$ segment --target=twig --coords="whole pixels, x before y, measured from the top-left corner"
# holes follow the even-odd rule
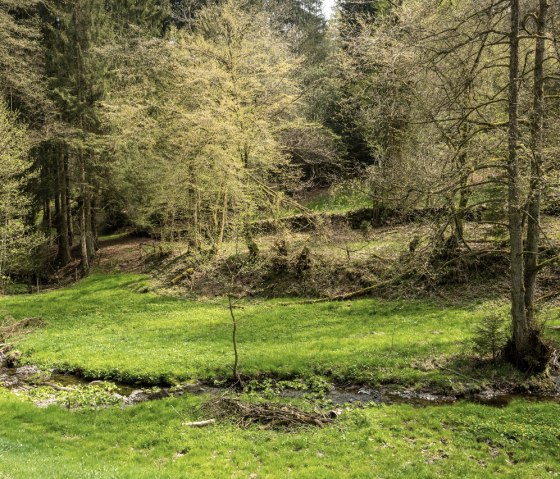
[[[546,301],[555,297],[560,296],[560,291],[556,291],[542,296],[536,299],[535,302],[538,303],[545,301]]]

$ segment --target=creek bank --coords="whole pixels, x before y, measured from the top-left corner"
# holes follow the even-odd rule
[[[14,368],[0,367],[0,386],[9,390],[18,395],[28,397],[39,407],[46,407],[52,404],[61,404],[69,407],[92,406],[131,406],[139,403],[188,394],[195,394],[199,395],[208,394],[214,395],[219,393],[222,389],[205,386],[200,383],[187,383],[171,387],[162,387],[142,385],[136,386],[103,380],[88,380],[73,374],[59,373],[55,370],[47,371],[41,370],[35,366],[23,366]],[[85,401],[84,405],[79,403],[81,399]]]

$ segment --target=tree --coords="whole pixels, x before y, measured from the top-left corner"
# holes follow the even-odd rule
[[[377,161],[370,170],[379,175],[380,181],[373,181],[373,194],[386,199],[389,192],[395,203],[402,205],[405,198],[416,206],[421,200],[439,205],[450,213],[436,233],[440,235],[451,226],[455,236],[473,254],[472,247],[464,237],[463,226],[466,211],[477,205],[469,202],[469,192],[476,189],[483,204],[492,206],[497,216],[486,219],[490,223],[507,226],[509,237],[510,284],[513,334],[509,350],[509,358],[521,367],[541,368],[546,354],[535,320],[534,299],[538,271],[551,261],[538,262],[541,244],[540,207],[547,172],[554,164],[554,151],[558,151],[557,138],[546,133],[547,98],[553,99],[553,83],[558,66],[554,56],[554,39],[551,34],[548,2],[492,1],[473,0],[448,4],[427,0],[409,0],[391,8],[390,14],[356,18],[358,35],[346,41],[339,63],[344,75],[352,80],[347,106]],[[499,207],[506,198],[507,212]],[[489,188],[499,191],[499,199]],[[457,248],[457,240],[448,243]]]
[[[520,27],[520,7],[519,0],[510,0],[511,19],[509,47],[509,76],[508,115],[509,119],[508,132],[508,158],[507,162],[508,184],[508,220],[510,239],[510,264],[512,316],[514,355],[522,357],[527,354],[530,343],[530,328],[527,318],[524,300],[524,279],[523,220],[518,150],[520,141],[519,124],[519,63],[520,49],[519,45]]]
[[[546,41],[549,33],[548,22],[549,9],[550,5],[548,0],[539,0],[539,12],[531,17],[536,22],[533,88],[533,109],[530,120],[531,126],[530,187],[527,205],[527,227],[525,251],[525,276],[524,280],[525,294],[525,306],[528,322],[532,324],[535,320],[534,305],[534,298],[538,271],[539,245],[541,230],[540,218],[541,214],[542,191],[544,186],[544,173],[543,168],[545,161],[545,119],[546,115],[545,82],[546,73],[545,68],[547,54]]]
[[[67,264],[71,260],[70,250],[74,236],[72,205],[75,200],[78,205],[78,218],[80,245],[83,273],[87,274],[96,249],[96,211],[98,184],[98,172],[103,166],[101,161],[103,148],[100,138],[104,130],[97,113],[97,104],[104,96],[107,79],[106,60],[94,53],[94,49],[108,39],[111,32],[104,1],[99,0],[70,2],[65,0],[56,0],[48,3],[43,15],[47,70],[51,99],[55,106],[58,127],[45,144],[43,152],[45,160],[42,166],[44,181],[53,187],[50,196],[54,197],[58,250],[57,261],[59,265]]]
[[[30,176],[29,171],[31,164],[29,157],[29,151],[30,147],[26,130],[17,123],[16,116],[10,112],[4,103],[0,101],[0,279],[3,291],[6,282],[12,274],[25,274],[29,269],[29,264],[31,257],[31,252],[40,241],[40,237],[34,234],[33,228],[27,223],[32,199],[25,192],[25,187]]]
[[[508,207],[509,213],[512,313],[513,333],[508,352],[513,362],[525,368],[543,368],[551,354],[548,347],[543,341],[535,319],[535,292],[538,272],[541,268],[539,261],[539,252],[541,228],[540,219],[545,159],[545,126],[546,104],[545,87],[547,51],[549,12],[550,5],[548,0],[539,0],[537,13],[527,13],[525,18],[521,18],[521,8],[519,0],[511,0],[510,61],[509,106],[509,159],[508,163],[509,183]],[[522,137],[519,126],[520,76],[520,40],[522,28],[526,30],[529,21],[535,22],[535,32],[526,32],[535,40],[532,97],[532,109],[529,120],[530,130],[529,181],[526,201],[521,196],[521,180],[518,149],[520,149]],[[523,240],[523,223],[527,224],[525,241]]]
[[[242,235],[246,224],[269,200],[275,200],[294,173],[289,163],[288,137],[316,129],[317,125],[307,122],[302,112],[303,89],[297,82],[297,69],[301,61],[292,54],[286,42],[270,28],[266,15],[229,0],[221,5],[207,7],[200,11],[194,23],[187,29],[171,31],[165,41],[152,41],[138,45],[142,50],[141,70],[150,77],[134,84],[126,84],[113,105],[109,100],[107,111],[117,129],[118,137],[132,139],[133,144],[125,140],[124,148],[135,149],[139,146],[158,164],[161,181],[152,191],[167,238],[181,232],[195,245],[209,243],[214,249],[221,244],[226,234],[237,231]],[[133,125],[142,125],[137,131]]]
[[[17,112],[35,129],[40,129],[44,120],[48,109],[43,72],[43,60],[41,46],[41,32],[37,14],[39,0],[0,0],[0,90],[10,109]]]

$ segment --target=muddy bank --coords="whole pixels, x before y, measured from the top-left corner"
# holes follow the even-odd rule
[[[388,387],[378,389],[360,388],[356,392],[356,388],[346,389],[334,388],[330,395],[335,405],[341,405],[346,403],[365,402],[392,404],[407,404],[421,407],[451,404],[460,401],[464,401],[498,407],[507,406],[511,401],[520,399],[524,400],[560,403],[560,394],[525,394],[489,389],[476,393],[450,395]]]

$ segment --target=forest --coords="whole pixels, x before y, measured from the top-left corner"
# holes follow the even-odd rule
[[[560,1],[551,0],[0,0],[0,478],[434,478],[557,477],[560,467],[560,72]]]

